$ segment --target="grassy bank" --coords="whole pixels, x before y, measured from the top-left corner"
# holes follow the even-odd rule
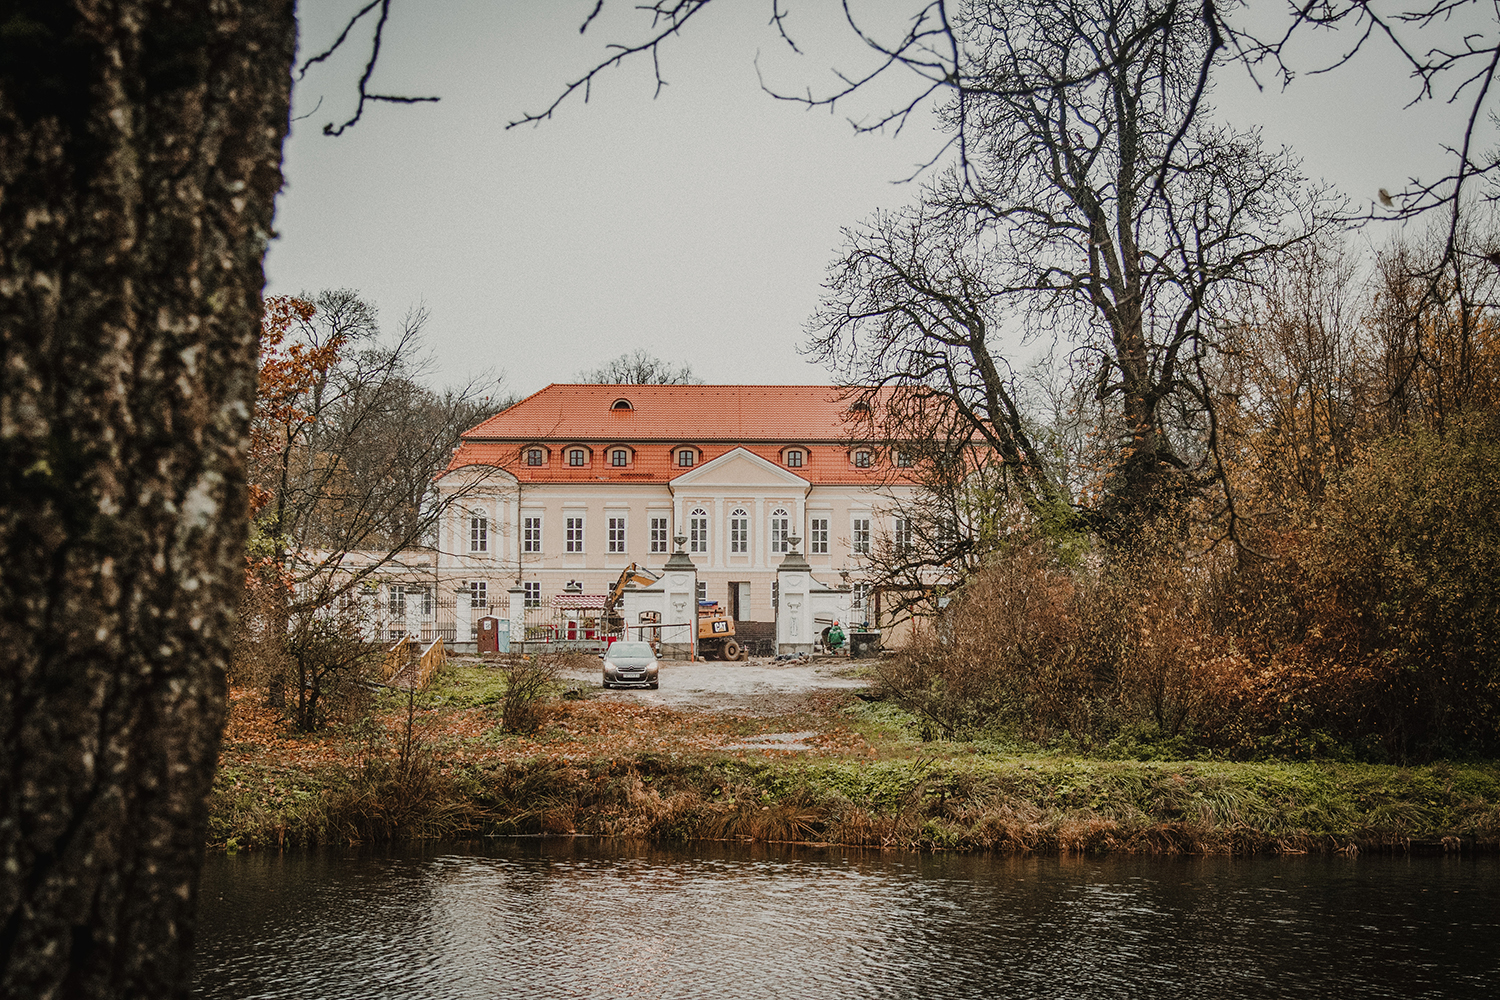
[[[366,724],[315,737],[289,735],[243,696],[232,721],[213,797],[210,840],[216,848],[238,848],[523,834],[579,834],[679,841],[706,839],[818,842],[916,849],[1095,852],[1225,853],[1327,851],[1493,851],[1500,847],[1500,763],[1440,764],[1416,768],[1352,764],[1105,760],[1021,752],[987,743],[917,743],[889,712],[823,695],[778,718],[648,709],[636,702],[584,698],[550,705],[537,732],[523,736],[503,734],[493,708],[501,689],[480,667],[451,672],[435,690],[423,695],[409,732],[403,703],[390,702]],[[816,731],[799,752],[743,746],[754,734]]]

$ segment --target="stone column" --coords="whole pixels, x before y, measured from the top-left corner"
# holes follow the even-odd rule
[[[472,611],[471,604],[472,596],[470,588],[466,585],[455,589],[455,631],[454,644],[471,642],[470,632],[472,621]]]
[[[413,588],[408,588],[405,597],[406,621],[405,626],[407,633],[420,639],[422,632],[421,628],[422,606],[423,595],[420,590]]]
[[[525,622],[525,591],[522,584],[518,583],[508,590],[509,604],[509,623],[511,648],[513,652],[524,652],[524,645],[526,637]]]
[[[792,536],[787,538],[789,550],[778,569],[779,606],[777,612],[777,654],[812,653],[818,638],[818,630],[814,621],[810,593],[813,583],[810,565],[799,551],[801,537]]]
[[[683,548],[688,538],[682,533],[674,537],[677,548],[665,565],[660,583],[665,593],[665,607],[663,611],[663,624],[669,626],[662,629],[662,654],[697,658],[697,568]]]

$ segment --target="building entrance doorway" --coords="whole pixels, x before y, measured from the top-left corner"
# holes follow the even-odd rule
[[[730,617],[737,622],[748,618],[750,607],[750,582],[731,582],[728,586],[728,609]]]

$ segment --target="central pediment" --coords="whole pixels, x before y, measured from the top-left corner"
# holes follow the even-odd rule
[[[674,490],[687,487],[695,488],[716,487],[753,489],[768,487],[788,487],[804,491],[811,487],[809,481],[743,448],[738,447],[673,479],[670,484]]]

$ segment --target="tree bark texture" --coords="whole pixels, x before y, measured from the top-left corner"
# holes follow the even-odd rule
[[[0,997],[186,996],[209,792],[225,706],[225,670],[242,573],[246,514],[244,452],[253,399],[263,271],[288,117],[295,26],[292,0],[0,0],[0,665]]]

